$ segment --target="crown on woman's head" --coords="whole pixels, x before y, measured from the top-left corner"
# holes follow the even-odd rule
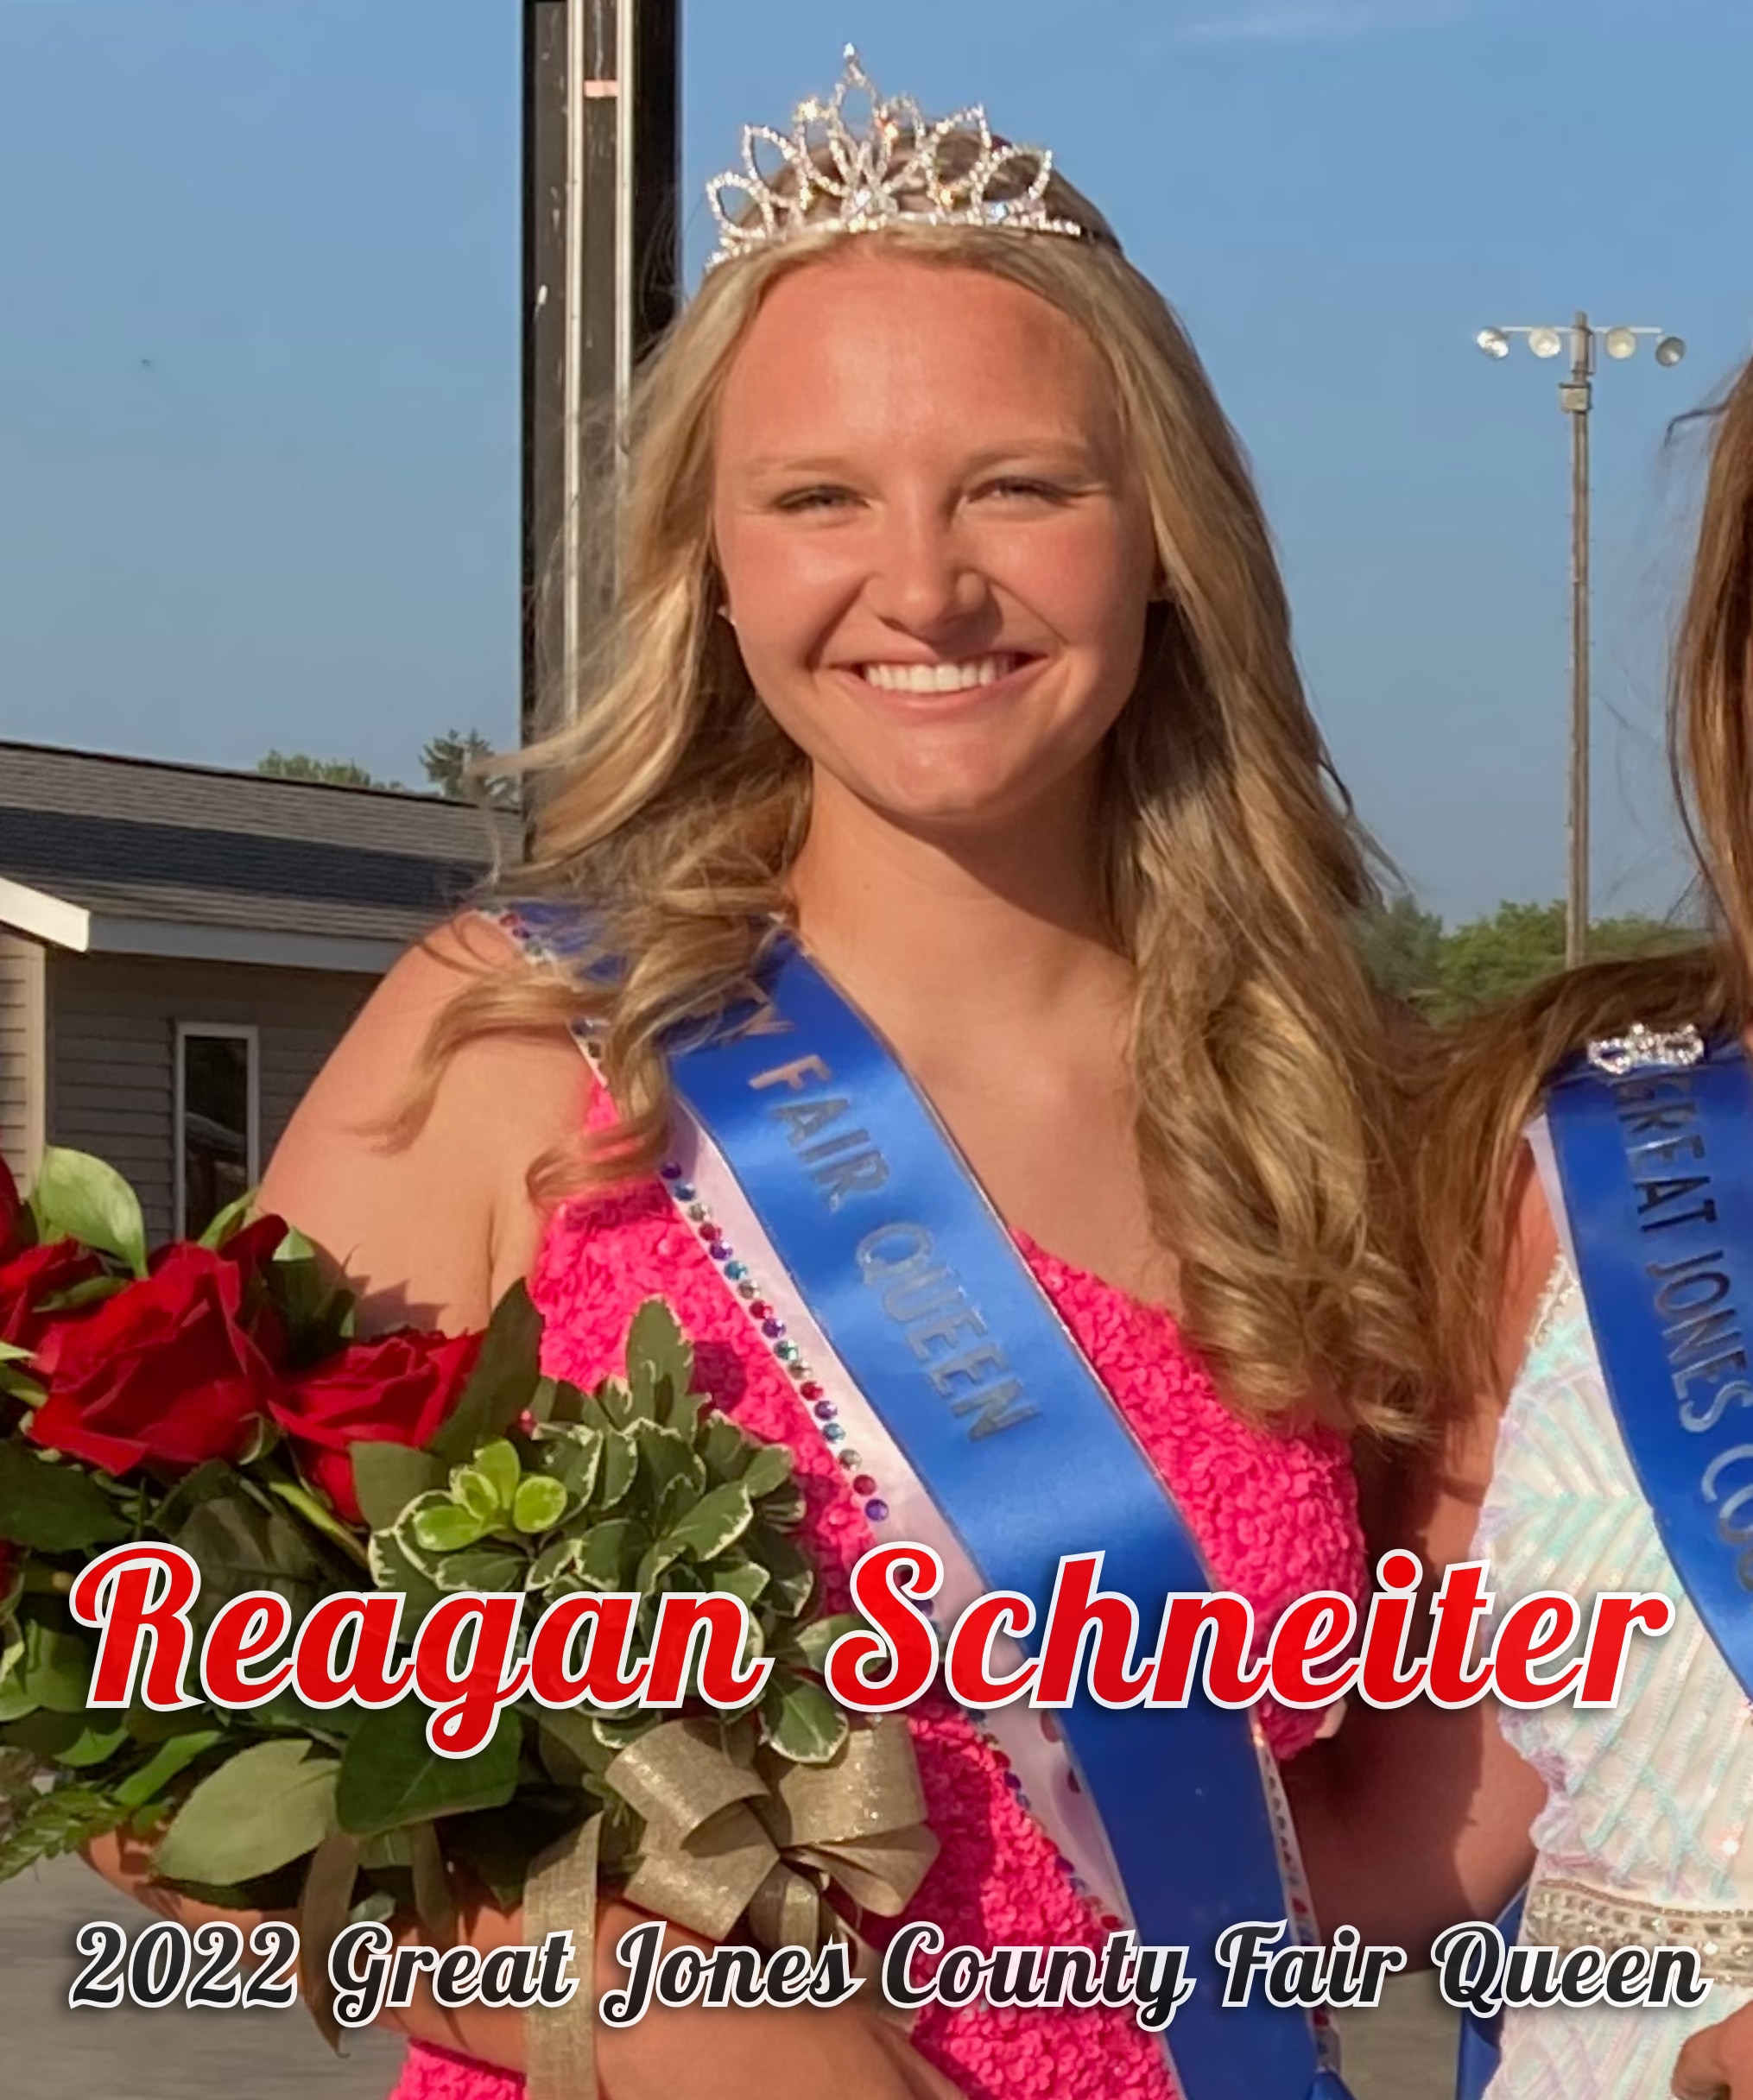
[[[844,74],[826,102],[813,97],[795,105],[790,135],[762,125],[744,128],[743,168],[715,177],[706,190],[721,237],[706,269],[807,231],[872,231],[904,220],[1083,237],[1092,229],[1052,213],[1044,201],[1054,164],[1049,150],[995,140],[982,105],[973,105],[928,123],[912,96],[885,99],[876,93],[851,45],[845,47]],[[845,104],[854,93],[869,98],[869,122],[857,130],[848,122]],[[763,170],[757,156],[763,145],[778,152],[780,167]],[[726,195],[747,200],[740,218],[726,211]]]

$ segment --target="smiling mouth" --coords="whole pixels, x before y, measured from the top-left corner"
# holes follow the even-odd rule
[[[878,691],[921,694],[956,693],[996,685],[1037,659],[1017,653],[1002,653],[965,661],[933,663],[871,661],[852,667],[856,674]]]

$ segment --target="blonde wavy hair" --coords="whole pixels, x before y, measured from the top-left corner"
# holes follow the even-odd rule
[[[1275,553],[1243,454],[1183,329],[1087,202],[1056,176],[1048,206],[1089,229],[1088,238],[903,221],[873,236],[809,231],[715,269],[641,376],[623,485],[617,601],[568,722],[516,761],[536,788],[528,857],[501,875],[501,893],[585,900],[619,973],[611,987],[537,971],[488,975],[460,993],[433,1031],[418,1083],[427,1091],[456,1045],[482,1031],[587,1018],[597,1031],[620,1126],[572,1166],[573,1186],[649,1170],[662,1157],[671,1106],[665,1034],[744,998],[788,908],[786,875],[810,820],[809,765],[760,704],[723,620],[710,529],[715,412],[728,370],[762,301],[780,280],[832,262],[846,238],[880,238],[925,267],[988,272],[1035,293],[1079,322],[1107,363],[1148,501],[1169,602],[1153,605],[1142,675],[1106,748],[1098,834],[1112,941],[1136,966],[1132,1049],[1139,1152],[1157,1232],[1180,1261],[1183,1325],[1236,1410],[1257,1420],[1318,1408],[1344,1426],[1403,1434],[1418,1419],[1425,1330],[1401,1186],[1396,1095],[1380,1009],[1355,953],[1350,929],[1374,895],[1367,854],[1305,700]]]
[[[1668,699],[1669,762],[1685,826],[1696,858],[1696,885],[1706,922],[1696,946],[1672,953],[1585,965],[1543,983],[1522,996],[1428,1042],[1414,1173],[1417,1211],[1433,1283],[1434,1340],[1456,1403],[1501,1388],[1516,1367],[1499,1361],[1498,1308],[1510,1263],[1515,1224],[1510,1201],[1526,1125],[1555,1066],[1592,1041],[1641,1021],[1659,1029],[1692,1023],[1708,1032],[1745,1029],[1753,1021],[1753,362],[1698,421],[1712,433],[1694,560],[1676,636]]]

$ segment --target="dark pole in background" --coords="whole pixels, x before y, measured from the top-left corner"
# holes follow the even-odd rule
[[[592,629],[609,603],[613,586],[612,488],[619,469],[629,389],[636,362],[675,313],[680,288],[680,0],[524,0],[522,477],[523,584],[522,731],[525,742],[565,721]]]
[[[1566,968],[1576,968],[1585,961],[1590,919],[1590,763],[1591,691],[1590,502],[1590,421],[1592,406],[1595,332],[1585,313],[1578,311],[1572,332],[1573,359],[1569,379],[1560,387],[1560,405],[1572,420],[1572,695],[1566,947]]]

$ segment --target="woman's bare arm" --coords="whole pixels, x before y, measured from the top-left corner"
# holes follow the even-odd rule
[[[282,1215],[332,1257],[362,1292],[361,1326],[383,1328],[408,1322],[455,1331],[483,1326],[503,1291],[529,1271],[543,1224],[526,1186],[531,1166],[580,1128],[589,1093],[588,1066],[563,1029],[487,1034],[459,1047],[442,1072],[427,1118],[405,1143],[391,1143],[383,1130],[401,1104],[433,1022],[458,992],[480,974],[528,968],[506,937],[480,918],[450,924],[402,958],[382,982],[306,1095],[279,1144],[262,1186],[262,1206]]]
[[[1502,1736],[1495,1698],[1450,1712],[1421,1698],[1397,1710],[1379,1712],[1354,1699],[1337,1735],[1291,1763],[1286,1774],[1318,1913],[1325,1927],[1353,1922],[1369,1943],[1402,1945],[1419,1960],[1435,1933],[1457,1919],[1493,1917],[1525,1880],[1534,1861],[1529,1826],[1545,1799],[1544,1784]],[[1515,1233],[1499,1319],[1498,1388],[1454,1417],[1438,1446],[1382,1477],[1365,1504],[1372,1557],[1391,1546],[1411,1547],[1427,1568],[1426,1597],[1433,1592],[1446,1566],[1473,1557],[1473,1539],[1491,1470],[1503,1397],[1513,1384],[1556,1254],[1556,1235],[1531,1161],[1524,1154],[1512,1194]]]

